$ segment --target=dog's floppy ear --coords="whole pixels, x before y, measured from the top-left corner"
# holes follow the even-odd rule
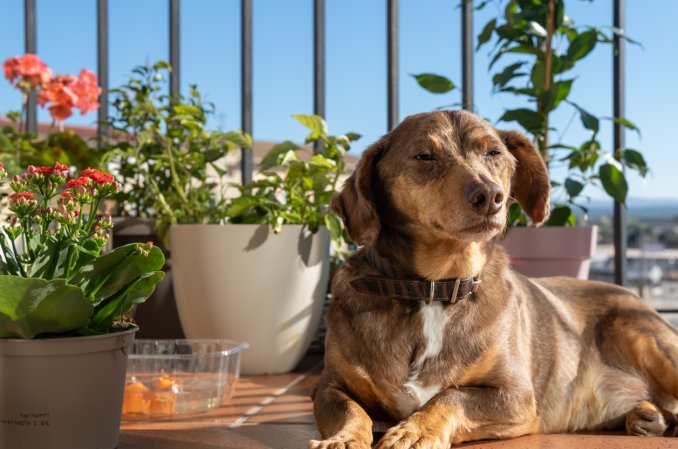
[[[346,181],[341,192],[331,200],[331,210],[342,219],[350,237],[356,245],[367,246],[372,246],[376,241],[381,229],[380,222],[374,206],[374,195],[372,184],[376,176],[376,166],[381,154],[384,143],[383,139],[367,149],[363,154],[354,172]]]
[[[513,131],[498,131],[500,137],[508,149],[518,162],[511,183],[511,196],[516,199],[535,225],[540,226],[548,219],[550,212],[550,181],[547,168],[539,153],[526,136],[519,132]]]

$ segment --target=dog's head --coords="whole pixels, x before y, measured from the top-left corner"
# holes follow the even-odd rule
[[[415,237],[424,233],[434,237],[464,241],[488,241],[504,230],[509,200],[515,199],[536,225],[542,224],[549,216],[550,184],[546,167],[537,151],[525,136],[517,132],[498,131],[476,115],[463,111],[440,111],[414,115],[407,118],[397,127],[364,152],[356,170],[347,181],[341,193],[332,200],[332,210],[342,217],[352,239],[359,245],[373,246],[386,227]]]

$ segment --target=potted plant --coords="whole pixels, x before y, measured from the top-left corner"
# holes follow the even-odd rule
[[[569,73],[600,43],[612,43],[612,38],[598,28],[576,26],[566,14],[564,0],[548,0],[537,2],[526,0],[512,0],[504,2],[503,16],[490,20],[483,28],[478,38],[478,49],[495,38],[495,44],[491,52],[490,70],[497,62],[507,60],[507,64],[492,77],[495,92],[512,94],[526,101],[527,106],[508,110],[498,120],[502,122],[516,122],[530,135],[552,175],[552,197],[556,200],[545,228],[525,227],[530,224],[516,202],[510,209],[510,229],[502,243],[508,251],[515,269],[529,276],[568,275],[587,279],[590,261],[596,246],[597,227],[577,225],[575,209],[586,215],[587,209],[582,193],[588,185],[600,187],[614,200],[624,204],[628,190],[624,167],[637,171],[643,177],[649,170],[641,153],[630,148],[617,148],[607,152],[598,140],[601,119],[569,99],[576,78]],[[553,125],[552,114],[567,104],[579,118],[589,137],[580,145],[564,142],[566,127],[561,133]],[[454,88],[452,82],[438,75],[423,74],[417,76],[418,83],[431,92],[446,92]],[[607,118],[637,132],[637,127],[624,117]],[[565,169],[564,179],[553,179],[553,168]]]
[[[0,393],[0,448],[114,448],[117,444],[128,348],[138,327],[123,317],[133,305],[145,301],[162,277],[163,254],[152,245],[132,244],[102,255],[112,224],[109,217],[97,217],[95,213],[102,202],[121,187],[111,175],[92,169],[83,170],[78,178],[68,180],[68,167],[57,162],[53,167],[29,167],[27,172],[13,177],[9,183],[12,193],[6,199],[11,216],[0,232]],[[7,183],[4,167],[0,164],[0,184]]]
[[[169,189],[161,189],[152,176],[147,176],[156,200],[160,229],[170,226],[176,299],[183,329],[188,338],[230,338],[250,343],[250,351],[243,357],[242,371],[248,374],[285,372],[293,369],[307,350],[319,321],[328,283],[330,239],[340,248],[343,230],[338,219],[329,212],[328,205],[344,170],[343,156],[357,135],[329,136],[325,122],[318,116],[298,115],[296,119],[311,130],[306,143],[320,142],[323,151],[314,152],[288,141],[275,145],[262,160],[259,175],[248,185],[229,184],[240,192],[233,199],[225,194],[225,166],[210,172],[198,169],[188,162],[197,159],[195,151],[184,151],[176,146],[166,146],[173,179]],[[241,145],[250,145],[249,137],[243,135]]]
[[[235,132],[224,133],[217,131],[207,132],[206,127],[208,118],[214,114],[214,105],[204,102],[197,86],[192,85],[188,97],[173,98],[166,94],[167,80],[171,67],[163,60],[154,64],[135,67],[129,80],[121,86],[111,91],[111,116],[108,123],[112,135],[103,147],[102,161],[121,181],[123,187],[115,196],[117,205],[116,230],[113,235],[113,247],[135,241],[154,241],[166,254],[166,278],[158,287],[153,300],[137,308],[134,317],[143,327],[141,335],[152,338],[182,338],[183,334],[177,313],[172,283],[171,257],[168,250],[169,226],[174,215],[180,215],[178,219],[199,222],[206,217],[212,206],[212,184],[207,182],[206,173],[212,169],[224,186],[223,177],[227,172],[222,159],[237,145],[249,147],[250,143],[242,134]],[[197,182],[187,194],[186,202],[169,200],[178,210],[168,210],[163,203],[157,200],[157,191],[169,196],[174,182],[185,183],[184,174],[189,172]],[[188,164],[177,172],[177,165]]]

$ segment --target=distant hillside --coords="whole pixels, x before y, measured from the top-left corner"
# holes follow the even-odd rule
[[[629,218],[646,219],[674,219],[678,220],[678,199],[644,198],[630,198],[627,202]],[[613,212],[613,206],[611,201],[595,199],[591,201],[589,208],[589,217],[594,220],[605,215],[611,216]]]

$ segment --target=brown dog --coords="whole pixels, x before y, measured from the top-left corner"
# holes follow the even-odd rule
[[[364,152],[358,167],[331,206],[342,217],[353,240],[364,247],[337,271],[332,288],[334,300],[327,316],[328,328],[324,370],[314,392],[314,415],[323,440],[310,442],[310,449],[368,449],[373,441],[373,419],[397,423],[375,445],[380,449],[437,449],[468,440],[511,437],[532,433],[550,433],[625,427],[633,435],[662,435],[673,431],[678,400],[678,333],[657,314],[625,289],[611,285],[565,278],[528,279],[509,270],[507,256],[494,239],[504,232],[508,199],[516,199],[537,225],[549,217],[549,179],[543,162],[527,138],[516,132],[499,132],[474,115],[460,110],[413,115]]]

